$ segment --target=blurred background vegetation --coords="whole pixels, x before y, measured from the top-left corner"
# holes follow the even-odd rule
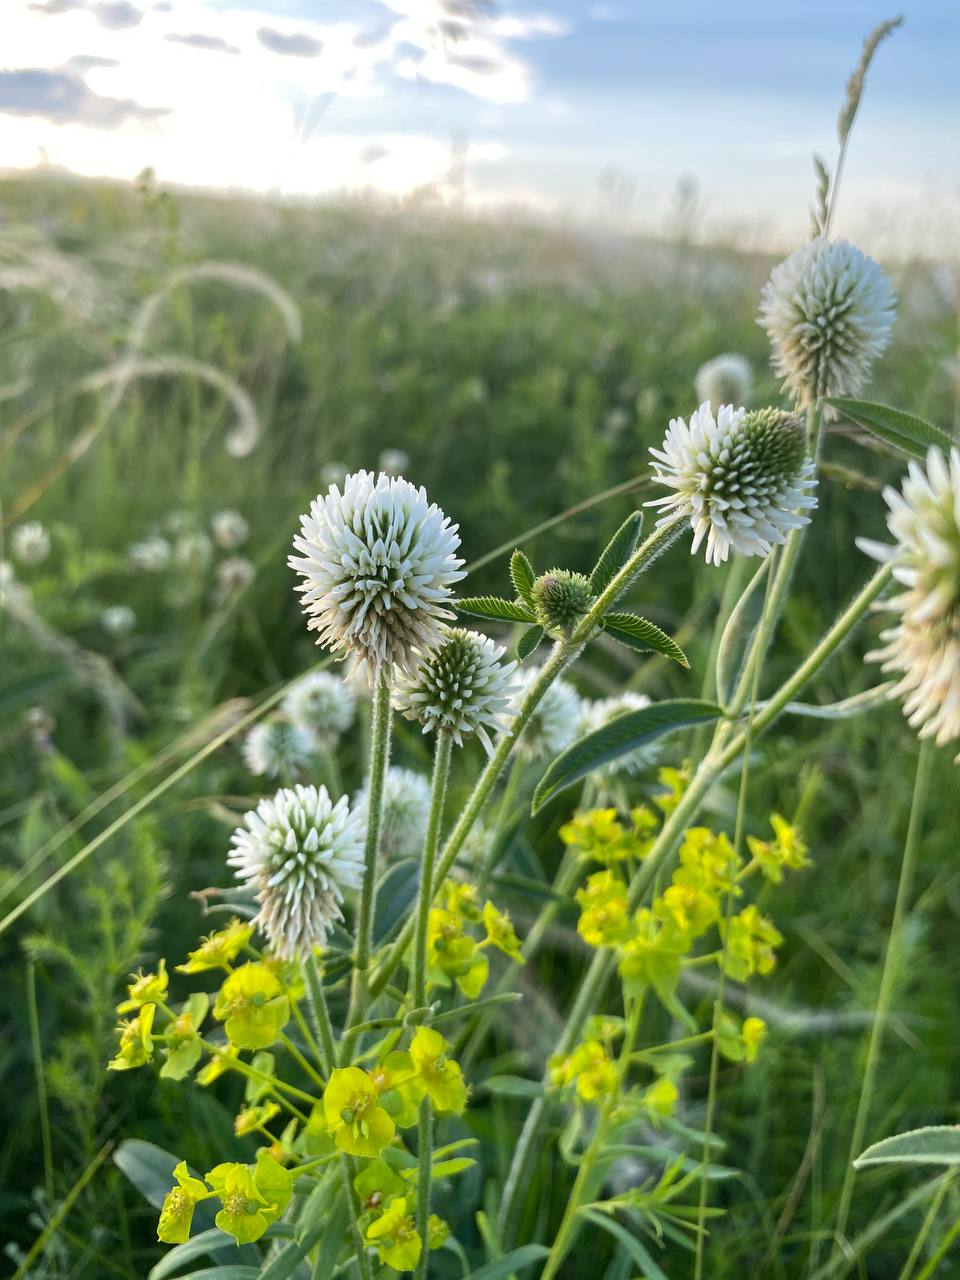
[[[651,241],[451,217],[433,208],[335,204],[323,208],[168,194],[146,173],[135,190],[37,176],[3,180],[0,232],[0,468],[6,541],[28,520],[44,523],[54,544],[43,563],[6,570],[0,638],[0,917],[266,694],[317,662],[284,560],[301,512],[339,471],[380,465],[385,451],[404,451],[403,471],[459,522],[468,564],[516,538],[538,564],[587,568],[611,530],[645,496],[646,455],[671,418],[694,408],[696,369],[720,352],[742,353],[754,366],[753,404],[780,402],[755,307],[771,258],[695,242],[682,217],[674,240]],[[206,755],[0,935],[0,1237],[19,1258],[54,1214],[57,1227],[29,1274],[48,1277],[144,1276],[157,1255],[153,1212],[110,1163],[108,1146],[121,1136],[147,1138],[203,1167],[247,1150],[231,1129],[237,1097],[229,1082],[212,1091],[104,1069],[126,974],[166,954],[174,964],[209,926],[193,891],[228,882],[223,859],[231,826],[259,792],[232,740]],[[750,797],[750,830],[763,835],[770,810],[801,814],[815,863],[762,903],[787,937],[780,963],[753,1006],[771,1025],[770,1043],[754,1068],[725,1067],[718,1124],[730,1164],[745,1172],[715,1193],[728,1214],[713,1225],[710,1276],[808,1274],[822,1261],[849,1142],[864,1037],[892,907],[917,745],[895,706],[849,722],[789,719],[759,746]],[[925,1123],[958,1121],[960,880],[956,767],[939,752],[897,999],[869,1139]],[[839,423],[829,434],[820,505],[766,679],[790,669],[870,570],[853,538],[883,535],[881,488],[902,466]],[[870,395],[956,429],[960,415],[960,273],[950,264],[914,261],[889,264],[901,303],[894,341]],[[598,650],[576,668],[578,685],[593,697],[630,685],[655,698],[699,693],[726,571],[712,571],[677,546],[644,578],[638,604],[687,648],[694,669]],[[586,957],[570,916],[522,984],[538,1013],[496,1027],[467,1124],[482,1140],[480,1172],[503,1175],[523,1116],[522,1104],[483,1093],[483,1074],[537,1071]],[[201,548],[215,511],[235,508],[249,523],[253,581],[225,590],[222,551]],[[875,621],[834,659],[807,697],[827,703],[878,682],[862,660],[879,630]],[[917,1177],[876,1169],[859,1175],[851,1228],[861,1230],[903,1199]],[[513,833],[515,858],[553,873],[562,803]],[[921,1209],[899,1221],[871,1253],[870,1277],[892,1276],[919,1225]],[[465,1243],[475,1243],[481,1173],[441,1209]],[[594,1237],[567,1264],[569,1276],[630,1276]],[[129,548],[157,535],[194,545],[157,573],[138,566]],[[558,1219],[566,1185],[545,1162],[540,1171],[545,1230]],[[736,777],[710,795],[711,821],[731,829]],[[477,568],[470,588],[504,588],[506,553]],[[396,760],[424,767],[420,736],[401,725]],[[348,790],[363,781],[360,738],[338,760]],[[694,1074],[683,1114],[693,1127],[702,1116],[705,1080]],[[112,634],[103,613],[120,604],[135,611],[132,631]],[[101,795],[113,797],[66,839],[57,834]],[[522,931],[532,905],[502,889]],[[673,1249],[668,1274],[686,1277],[690,1260]],[[630,798],[649,796],[656,778],[641,776]],[[589,500],[636,477],[631,493]],[[588,503],[533,537],[529,530]]]

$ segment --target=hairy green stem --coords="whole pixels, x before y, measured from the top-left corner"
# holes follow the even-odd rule
[[[899,1275],[897,1280],[911,1280],[914,1269],[938,1215],[944,1199],[950,1187],[954,1183],[956,1175],[956,1169],[950,1169],[943,1179],[930,1205],[920,1230],[917,1235],[908,1257]]]
[[[372,933],[376,894],[376,879],[380,840],[385,776],[389,762],[391,723],[390,690],[385,676],[381,676],[375,689],[371,714],[371,729],[367,792],[367,827],[364,856],[365,868],[357,920],[357,931],[350,1001],[342,1047],[343,1061],[347,1061],[357,1040],[351,1028],[361,1019],[369,1000],[368,975],[372,946]]]
[[[869,1037],[860,1095],[851,1138],[844,1182],[842,1187],[835,1231],[835,1252],[841,1249],[847,1225],[856,1173],[853,1162],[861,1153],[874,1091],[882,1041],[896,983],[902,934],[915,869],[934,747],[928,739],[921,744],[917,761],[914,786],[893,914],[882,967],[880,987]]]
[[[668,856],[674,851],[688,822],[693,818],[706,792],[747,747],[747,734],[741,730],[726,746],[715,745],[704,759],[673,813],[669,817],[631,885],[629,901],[631,910],[636,909]],[[876,572],[787,681],[752,719],[752,738],[759,736],[820,668],[854,628],[890,580],[889,566],[883,566]],[[501,1202],[499,1225],[502,1244],[509,1245],[511,1228],[548,1106],[544,1096],[533,1101],[516,1147]],[[597,1007],[601,992],[610,975],[616,958],[598,951],[584,976],[554,1052],[568,1054],[575,1045],[585,1018]]]
[[[422,855],[412,970],[412,992],[414,1008],[423,1008],[427,1002],[427,966],[426,962],[428,927],[434,894],[434,867],[440,838],[453,743],[451,732],[440,729],[436,737],[430,808]],[[432,1114],[429,1097],[424,1097],[420,1104],[418,1122],[418,1191],[416,1220],[422,1246],[415,1270],[416,1280],[423,1280],[427,1273],[428,1261],[428,1229],[432,1172]]]
[[[635,580],[680,534],[688,519],[686,515],[678,515],[657,528],[644,540],[597,598],[574,632],[572,638],[574,643],[585,643],[592,635],[604,616]]]
[[[316,955],[311,951],[304,966],[304,972],[306,977],[311,1017],[323,1057],[322,1069],[328,1073],[336,1067],[337,1055],[332,1024],[322,982],[322,973]]]
[[[356,1172],[353,1160],[345,1154],[341,1153],[340,1164],[342,1181],[347,1207],[350,1232],[354,1245],[355,1259],[360,1280],[370,1280],[370,1268],[366,1248],[360,1228],[357,1207],[356,1193],[352,1183]]]

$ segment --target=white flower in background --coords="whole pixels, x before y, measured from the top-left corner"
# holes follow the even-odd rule
[[[51,536],[40,521],[31,521],[15,527],[11,539],[13,556],[24,565],[33,566],[40,564],[49,556],[51,548]]]
[[[246,542],[249,535],[249,525],[246,519],[239,513],[234,510],[228,509],[215,513],[211,519],[211,528],[214,540],[219,547],[225,550],[236,550]]]
[[[332,485],[342,485],[348,474],[348,469],[346,465],[338,461],[330,461],[321,467],[320,476],[321,484],[325,487]]]
[[[130,545],[128,552],[128,557],[133,568],[148,573],[160,572],[167,568],[172,558],[172,549],[168,540],[159,535],[155,535]]]
[[[516,751],[522,758],[533,759],[549,755],[555,755],[567,747],[575,738],[581,714],[581,699],[575,688],[561,677],[550,684],[528,722],[517,744]],[[511,709],[514,715],[518,712],[530,686],[539,674],[536,668],[521,666]]]
[[[311,754],[313,744],[309,735],[301,728],[280,717],[273,717],[259,723],[251,729],[242,745],[242,753],[248,769],[252,775],[274,777],[286,776],[297,777]]]
[[[661,449],[651,449],[655,480],[675,491],[669,495],[644,504],[665,510],[657,526],[668,523],[679,513],[688,516],[694,535],[691,551],[694,555],[706,537],[706,561],[718,565],[727,559],[731,547],[744,555],[766,556],[775,543],[784,544],[790,531],[809,523],[809,517],[798,512],[816,507],[816,499],[811,492],[816,483],[814,464],[806,456],[805,422],[797,415],[774,409],[750,411],[722,405],[716,419],[706,401],[690,417],[689,426],[682,418],[672,419]]]
[[[256,573],[255,567],[251,561],[243,557],[228,557],[218,564],[216,570],[216,597],[222,603],[252,583]]]
[[[439,640],[441,622],[454,616],[445,606],[451,595],[451,585],[464,576],[455,553],[460,541],[456,529],[437,505],[428,503],[426,492],[403,479],[362,471],[347,477],[342,492],[335,486],[312,502],[310,513],[301,517],[301,534],[293,539],[300,556],[290,556],[289,565],[305,579],[298,587],[310,629],[318,631],[318,644],[344,650],[367,661],[375,681],[386,666],[411,671],[416,665],[416,651],[429,649]]]
[[[233,834],[227,863],[235,869],[237,878],[254,888],[261,908],[254,920],[268,937],[275,954],[287,960],[308,955],[315,946],[322,946],[332,925],[343,918],[341,906],[345,890],[359,888],[363,878],[363,825],[343,796],[334,805],[325,787],[295,785],[261,801]]]
[[[195,519],[193,513],[184,509],[177,509],[168,513],[163,522],[162,526],[166,532],[172,536],[177,537],[190,531],[195,527]]]
[[[0,606],[13,608],[19,604],[21,605],[29,601],[30,597],[29,589],[18,582],[13,564],[8,560],[0,559]]]
[[[396,448],[389,448],[382,451],[378,460],[378,469],[390,476],[398,476],[409,470],[411,461],[410,456],[406,451]]]
[[[385,775],[381,818],[380,851],[388,860],[420,856],[426,833],[431,800],[431,786],[426,778],[412,770],[397,766],[390,766]],[[368,808],[368,783],[354,797],[355,809],[365,824]]]
[[[752,371],[749,361],[741,355],[733,353],[725,353],[703,364],[697,372],[695,379],[695,386],[698,404],[709,400],[713,413],[717,412],[722,404],[744,405],[751,395]]]
[[[105,609],[100,616],[100,623],[102,627],[108,634],[119,637],[126,636],[132,632],[136,623],[136,616],[134,611],[129,605],[119,604]]]
[[[350,729],[355,719],[356,698],[353,692],[339,676],[325,671],[317,671],[307,674],[291,687],[280,706],[287,719],[310,735],[319,746],[326,748],[332,747],[340,737]]]
[[[201,573],[211,562],[214,552],[212,541],[207,534],[200,530],[183,534],[176,542],[174,550],[175,561],[179,567],[191,573]]]
[[[903,702],[904,713],[921,738],[934,737],[939,746],[960,737],[960,450],[952,448],[948,459],[938,448],[928,452],[925,470],[918,462],[911,462],[900,492],[889,486],[883,493],[889,509],[887,525],[896,542],[893,546],[861,538],[856,544],[869,555],[892,566],[894,578],[906,589],[877,607],[897,615],[895,625],[881,634],[886,647],[866,657],[883,665],[883,670],[901,673],[894,692]]]
[[[857,394],[866,382],[874,360],[888,347],[895,311],[895,297],[887,277],[877,263],[846,241],[828,241],[818,236],[775,267],[762,291],[758,323],[768,333],[773,349],[773,366],[804,407],[820,396]]]
[[[584,701],[578,734],[585,734],[604,727],[617,717],[628,712],[641,710],[650,705],[650,699],[645,695],[627,689],[619,695],[603,699]],[[647,768],[657,757],[657,749],[655,745],[640,747],[599,768],[596,773],[608,780],[621,773],[636,774]]]
[[[513,686],[511,679],[517,663],[501,661],[506,650],[482,634],[459,628],[446,631],[435,648],[424,654],[413,673],[401,675],[394,691],[393,704],[406,718],[418,721],[425,731],[447,729],[460,746],[464,735],[477,734],[489,754],[493,750],[487,728],[504,730],[508,723]]]

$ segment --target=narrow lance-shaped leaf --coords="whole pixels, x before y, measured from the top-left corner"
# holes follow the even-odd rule
[[[502,1280],[528,1267],[547,1256],[550,1251],[545,1246],[537,1244],[528,1244],[512,1251],[500,1258],[494,1260],[475,1271],[471,1271],[465,1280]]]
[[[605,616],[602,622],[603,629],[622,644],[641,652],[656,651],[688,668],[690,664],[682,649],[664,632],[657,626],[641,616],[629,613],[612,613]]]
[[[535,614],[520,601],[512,601],[492,596],[479,596],[461,599],[455,603],[456,611],[492,620],[531,623],[535,622]]]
[[[945,429],[907,412],[876,403],[841,397],[827,397],[826,401],[871,434],[900,451],[915,458],[923,458],[932,445],[947,451],[957,443]]]
[[[639,710],[622,714],[580,739],[555,758],[544,774],[534,793],[532,810],[535,814],[558,791],[574,784],[598,768],[673,730],[717,719],[723,715],[723,709],[715,703],[694,699],[677,699],[652,704]]]
[[[960,1126],[944,1126],[923,1127],[886,1138],[868,1147],[853,1163],[856,1168],[895,1163],[953,1165],[960,1164]]]
[[[533,625],[523,632],[516,646],[517,658],[522,662],[534,652],[544,638],[544,628],[538,625]]]
[[[601,594],[627,562],[635,549],[639,538],[643,520],[643,513],[638,511],[631,514],[623,523],[608,543],[590,574],[590,586],[595,595]]]
[[[519,549],[515,549],[512,555],[510,563],[510,577],[518,598],[531,609],[533,609],[533,601],[532,590],[535,577],[534,569],[528,557]]]

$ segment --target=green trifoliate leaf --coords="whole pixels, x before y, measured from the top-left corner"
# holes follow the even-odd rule
[[[620,570],[626,564],[636,547],[643,521],[643,513],[638,511],[631,514],[620,527],[608,543],[590,574],[590,586],[595,595],[601,594]]]
[[[544,628],[538,625],[533,625],[523,632],[517,644],[516,649],[518,659],[521,663],[534,652],[544,638]]]
[[[936,446],[946,452],[957,443],[948,432],[936,425],[901,410],[875,403],[842,397],[827,397],[825,401],[877,438],[908,456],[923,459],[931,446]]]
[[[582,737],[553,760],[535,790],[532,803],[532,812],[536,813],[557,792],[576,783],[598,768],[673,730],[717,719],[723,715],[723,709],[715,703],[694,699],[677,699],[652,704],[642,709],[617,716],[602,727]]]
[[[641,616],[630,613],[612,613],[605,616],[602,622],[603,629],[615,639],[629,647],[642,652],[655,651],[689,668],[689,662],[681,648],[670,637],[654,624]]]
[[[512,555],[510,563],[510,577],[518,598],[522,602],[532,609],[533,605],[532,589],[535,578],[535,572],[529,559],[520,549],[516,549]]]
[[[511,601],[493,596],[480,596],[461,599],[455,603],[456,609],[460,612],[487,619],[501,621],[534,623],[536,619],[532,611],[521,601]]]

